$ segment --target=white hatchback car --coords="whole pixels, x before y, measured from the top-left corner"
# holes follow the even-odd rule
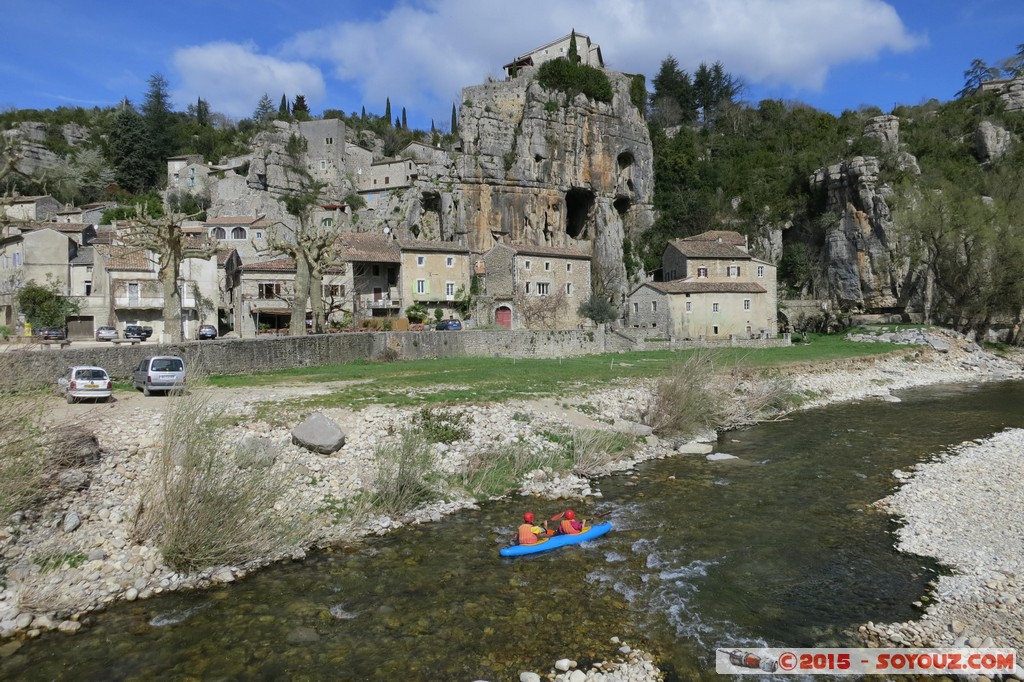
[[[58,387],[60,392],[65,395],[68,404],[72,404],[81,399],[94,399],[108,401],[112,398],[112,382],[106,370],[93,366],[74,366],[69,369],[67,375],[58,379]]]

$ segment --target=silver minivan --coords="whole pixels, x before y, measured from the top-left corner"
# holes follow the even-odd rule
[[[177,356],[152,356],[144,359],[133,372],[133,385],[136,390],[141,389],[144,395],[149,396],[154,391],[168,392],[175,389],[183,389],[185,385],[185,365],[183,359]]]

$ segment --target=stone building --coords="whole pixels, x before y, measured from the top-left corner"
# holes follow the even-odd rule
[[[406,310],[410,306],[418,304],[427,308],[429,322],[437,309],[441,309],[443,319],[460,319],[459,302],[468,300],[471,283],[471,255],[468,248],[457,244],[412,240],[398,241],[401,252],[400,291]]]
[[[6,197],[0,198],[0,217],[8,221],[35,221],[44,222],[53,220],[64,207],[60,202],[50,196],[22,196],[20,197]]]
[[[402,313],[402,296],[399,286],[399,273],[402,263],[402,255],[398,244],[387,235],[364,233],[341,233],[338,239],[339,260],[346,264],[341,291],[330,290],[325,293],[325,303],[330,296],[340,295],[343,299],[342,309],[357,321],[372,317],[399,317]]]
[[[482,292],[488,302],[492,321],[497,325],[513,329],[536,328],[567,329],[578,327],[583,321],[576,311],[591,296],[591,255],[586,249],[499,244],[483,255],[483,281]]]
[[[710,231],[688,238],[673,240],[665,248],[662,265],[665,282],[646,282],[633,289],[627,297],[625,314],[628,326],[639,329],[648,329],[679,339],[723,339],[732,336],[747,338],[776,336],[778,308],[775,265],[755,258],[748,253],[746,236],[730,231]]]
[[[604,68],[604,63],[600,46],[592,42],[588,36],[580,33],[570,33],[556,40],[518,56],[514,60],[503,67],[507,77],[511,78],[523,68],[538,67],[545,62],[559,58],[567,58],[570,48],[571,39],[575,36],[577,53],[580,63],[598,68]]]

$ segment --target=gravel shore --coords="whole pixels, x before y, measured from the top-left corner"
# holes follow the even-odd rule
[[[63,494],[36,513],[20,513],[0,524],[0,604],[0,639],[34,637],[46,629],[77,632],[88,614],[118,600],[131,601],[170,591],[231,582],[278,557],[268,557],[243,566],[217,566],[195,574],[179,574],[166,565],[157,547],[134,544],[131,523],[162,436],[163,411],[159,400],[128,396],[114,409],[97,408],[87,415],[103,452],[97,463],[69,479]],[[373,448],[409,423],[414,410],[370,406],[359,411],[325,410],[347,433],[346,446],[334,456],[321,456],[293,445],[289,429],[275,428],[251,418],[255,404],[309,393],[309,387],[214,392],[214,398],[224,398],[235,421],[233,437],[258,441],[275,455],[266,463],[287,482],[288,495],[275,507],[284,518],[321,518],[292,556],[301,557],[306,549],[355,538],[357,530],[323,513],[325,500],[344,500],[362,492],[373,478]],[[646,459],[708,451],[704,446],[655,438],[640,421],[651,394],[651,382],[635,382],[565,400],[458,407],[470,428],[469,439],[436,447],[435,458],[442,473],[461,472],[475,452],[522,441],[536,448],[554,447],[542,431],[580,427],[613,429],[638,436],[640,445],[629,460],[607,466],[607,472],[627,469]],[[803,407],[867,398],[896,400],[890,391],[927,384],[1023,378],[1020,362],[991,355],[956,334],[936,331],[923,336],[906,335],[907,351],[882,358],[803,367],[786,371],[795,389],[809,397]],[[959,514],[984,506],[993,514],[990,536],[971,521],[950,546],[935,545],[936,556],[947,563],[956,563],[959,551],[976,558],[982,545],[995,549],[1001,563],[985,562],[982,583],[981,611],[1016,616],[1016,647],[1024,650],[1020,635],[1022,571],[1005,557],[1024,558],[1019,492],[1001,491],[996,495],[968,489],[967,482],[1013,481],[1014,489],[1023,485],[1019,461],[1016,475],[997,479],[967,476],[959,469],[967,496],[992,496],[986,505],[962,505]],[[589,671],[556,668],[548,674],[560,680],[653,681],[662,677],[645,654],[624,646],[620,659]],[[577,476],[547,476],[541,473],[528,480],[523,491],[552,498],[579,498],[599,494],[591,480]],[[399,520],[382,515],[360,530],[379,535],[404,524],[428,522],[475,504],[468,499],[429,506]],[[1010,637],[1014,628],[973,621],[958,611],[926,621],[940,629],[956,621],[968,636]],[[947,518],[929,511],[916,521],[901,507],[893,506],[893,512],[908,517],[908,529],[928,538],[939,537],[938,528],[948,523]],[[85,562],[44,572],[32,558],[72,553],[85,556]],[[1021,433],[994,437],[995,449],[1021,452]],[[939,597],[968,593],[940,583]],[[999,528],[1017,544],[995,543]],[[918,498],[928,498],[929,480],[923,477]],[[980,575],[982,569],[971,563],[963,572]],[[1016,514],[1012,532],[1005,519]],[[1013,436],[1013,446],[997,439]],[[953,462],[967,451],[953,453]]]

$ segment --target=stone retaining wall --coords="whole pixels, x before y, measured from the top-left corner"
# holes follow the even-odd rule
[[[642,343],[629,349],[621,336],[598,328],[593,330],[554,330],[532,331],[484,330],[405,332],[361,332],[291,337],[264,337],[253,339],[225,339],[177,344],[146,343],[135,345],[88,347],[13,349],[0,354],[0,385],[52,384],[72,365],[95,365],[103,367],[117,380],[128,379],[132,371],[145,357],[153,355],[181,355],[190,370],[213,374],[245,374],[263,371],[343,363],[361,360],[401,359],[408,360],[449,357],[530,357],[543,358],[566,357],[644,349]],[[789,345],[789,338],[712,343],[673,344],[672,348],[740,345],[757,347]]]

